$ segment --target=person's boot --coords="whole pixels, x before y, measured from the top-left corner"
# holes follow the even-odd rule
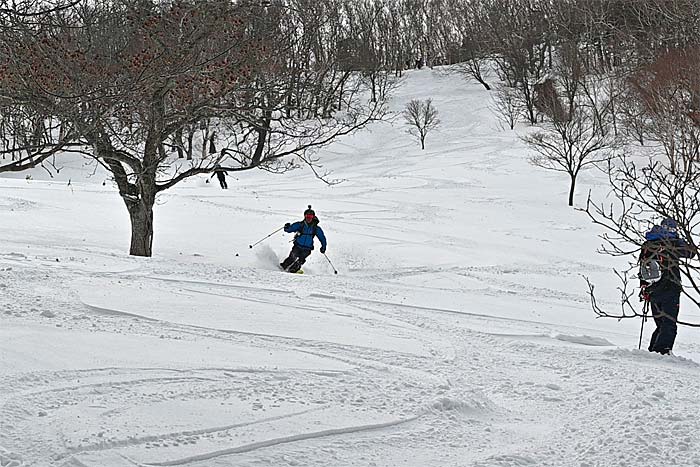
[[[280,267],[284,270],[290,272],[290,267],[292,267],[298,262],[298,258],[293,257],[289,255],[281,264],[280,262]]]
[[[295,260],[290,264],[286,270],[291,273],[296,273],[301,269],[303,262],[299,258],[295,258]]]

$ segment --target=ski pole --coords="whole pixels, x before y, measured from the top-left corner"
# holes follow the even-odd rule
[[[331,266],[335,274],[338,274],[338,272],[333,265],[331,261],[325,253],[323,253],[324,256],[327,260]]]
[[[638,349],[641,350],[643,331],[644,324],[646,320],[649,305],[649,301],[645,301],[643,308],[643,313],[641,326],[639,344]]]
[[[255,246],[268,238],[274,234],[278,232],[284,228],[285,227],[280,227],[280,228],[271,233],[253,244],[249,245],[249,249],[250,247],[251,249]]]

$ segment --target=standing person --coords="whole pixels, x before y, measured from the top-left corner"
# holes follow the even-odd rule
[[[668,218],[662,221],[660,225],[654,225],[650,231],[645,234],[645,241],[641,247],[640,260],[640,274],[641,288],[640,297],[649,303],[656,327],[651,337],[648,351],[663,354],[669,354],[673,347],[677,332],[677,323],[682,287],[679,262],[680,258],[692,258],[697,250],[678,236],[678,224],[674,219]]]
[[[310,205],[304,212],[304,220],[292,223],[285,224],[284,231],[289,233],[296,232],[293,247],[289,255],[280,265],[281,268],[289,272],[294,273],[298,272],[303,264],[314,248],[314,237],[318,238],[321,244],[320,253],[325,254],[327,243],[323,230],[319,226],[319,221]]]
[[[215,175],[216,175],[222,189],[226,189],[228,188],[226,180],[226,172],[225,170],[221,168],[221,166],[217,164],[214,169],[214,172],[210,178],[211,179]]]

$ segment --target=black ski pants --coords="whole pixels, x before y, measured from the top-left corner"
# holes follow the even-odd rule
[[[227,183],[225,178],[226,176],[224,172],[216,172],[216,175],[222,189],[226,189],[228,188]]]
[[[289,272],[296,273],[301,267],[305,262],[306,258],[311,254],[312,250],[298,247],[297,245],[294,245],[289,255],[280,265],[284,269]]]
[[[673,347],[677,333],[677,320],[679,312],[680,296],[680,289],[674,288],[668,290],[660,291],[650,294],[650,305],[656,328],[652,335],[649,347],[649,351],[665,354],[669,353]]]

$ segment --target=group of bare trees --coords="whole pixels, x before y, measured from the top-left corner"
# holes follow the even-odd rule
[[[630,287],[639,249],[650,226],[667,217],[677,219],[682,236],[695,246],[700,220],[700,2],[696,0],[614,0],[486,0],[471,9],[476,18],[486,19],[475,24],[482,33],[480,42],[470,41],[467,56],[490,59],[501,82],[494,101],[502,121],[512,129],[520,118],[536,126],[524,138],[533,151],[532,163],[543,167],[568,173],[570,180],[569,205],[573,205],[576,178],[582,169],[595,166],[606,174],[610,183],[610,192],[604,197],[589,196],[583,212],[605,229],[603,253],[629,258],[629,269],[617,272],[621,281],[622,311],[612,314],[595,304],[595,309],[601,316],[632,317],[640,315],[630,298],[636,298]],[[682,265],[686,295],[700,307],[700,283],[693,261]],[[509,13],[505,15],[492,15],[497,10]]]
[[[375,17],[346,2],[300,0],[278,1],[179,0],[163,2],[153,0],[67,1],[54,3],[26,0],[0,10],[0,171],[20,171],[52,160],[69,150],[90,156],[111,173],[132,220],[131,255],[151,256],[153,237],[153,207],[158,194],[188,177],[211,171],[218,165],[229,172],[257,167],[276,172],[305,163],[316,169],[312,151],[381,117],[391,76],[383,56],[379,65],[366,58],[382,51],[372,36],[380,30]]]
[[[524,139],[533,151],[532,162],[542,167],[567,173],[570,183],[567,202],[573,206],[577,177],[584,168],[595,167],[606,174],[610,182],[610,194],[601,200],[590,194],[583,211],[606,230],[604,253],[629,257],[632,269],[646,230],[661,219],[670,216],[679,222],[681,232],[695,246],[700,222],[700,90],[700,0],[419,0],[400,2],[408,10],[415,12],[405,35],[410,43],[419,44],[420,62],[429,66],[444,64],[483,85],[488,90],[495,86],[493,106],[503,126],[513,129],[520,120],[533,126]],[[688,296],[700,306],[700,282],[691,263],[683,266]],[[635,315],[626,292],[629,270],[621,272],[624,309],[620,316]]]
[[[132,220],[131,255],[152,255],[154,201],[159,193],[189,177],[221,167],[228,171],[262,168],[271,171],[284,171],[303,163],[318,170],[313,150],[382,117],[389,91],[406,68],[444,63],[449,11],[442,2],[430,0],[168,0],[19,0],[12,2],[0,1],[0,171],[20,171],[42,164],[50,168],[57,157],[69,150],[90,156],[111,173]]]

